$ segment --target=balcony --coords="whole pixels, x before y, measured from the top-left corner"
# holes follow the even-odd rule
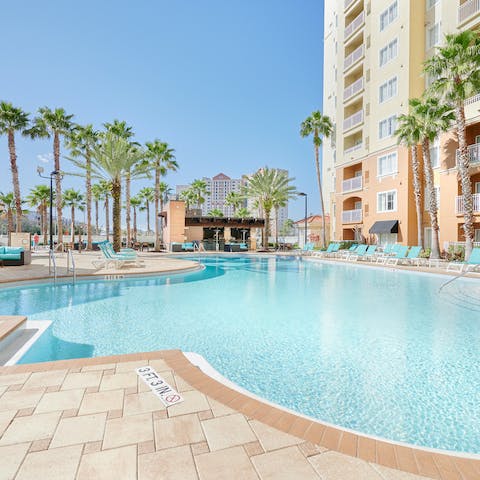
[[[462,24],[469,19],[480,12],[480,0],[469,0],[459,6],[458,11],[458,24]]]
[[[353,210],[346,210],[342,212],[342,223],[358,223],[362,222],[362,209],[355,209]]]
[[[352,115],[344,119],[343,126],[343,130],[346,131],[351,129],[363,123],[363,110],[359,110]]]
[[[363,90],[364,86],[364,82],[363,77],[362,77],[357,80],[344,89],[344,102],[357,94]]]
[[[365,21],[365,14],[363,10],[352,22],[345,27],[344,36],[344,41],[345,41],[355,32],[364,25]]]
[[[363,147],[363,143],[361,142],[349,148],[344,150],[344,156],[347,156],[362,148]]]
[[[345,58],[344,63],[344,72],[360,60],[364,55],[364,45],[362,44]]]
[[[362,181],[362,176],[357,176],[342,181],[342,193],[352,192],[353,191],[362,190],[363,186]]]
[[[465,210],[464,209],[464,200],[463,195],[461,196],[456,196],[455,210],[457,215],[459,214],[463,214]],[[480,194],[474,194],[472,195],[473,199],[473,211],[476,212],[480,212]]]
[[[472,165],[476,165],[480,164],[480,143],[478,144],[474,144],[467,147],[469,156],[470,166]],[[457,149],[456,152],[456,161],[458,167],[460,153],[459,149]]]

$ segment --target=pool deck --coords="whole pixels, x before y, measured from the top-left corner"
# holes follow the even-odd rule
[[[206,375],[178,350],[166,351],[0,367],[0,479],[92,479],[141,480],[170,478],[208,480],[240,479],[407,480],[430,478],[441,480],[480,480],[480,459],[452,455],[396,444],[349,432],[302,417],[239,392]],[[139,254],[149,258],[147,267],[96,272],[91,263],[93,253],[76,255],[77,273],[88,275],[170,272],[194,268],[197,264],[186,259],[178,260],[151,253]],[[184,402],[167,409],[136,374],[135,368],[149,364],[184,397]],[[3,282],[40,279],[48,276],[48,257],[36,257],[29,267],[4,267],[19,273],[4,275]],[[7,331],[15,326],[16,319],[12,317],[3,326]]]

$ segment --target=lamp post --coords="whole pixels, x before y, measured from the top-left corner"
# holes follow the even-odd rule
[[[304,226],[305,230],[304,233],[304,245],[308,244],[307,243],[307,221],[308,217],[307,210],[307,194],[302,192],[299,192],[298,194],[299,196],[303,196],[305,200],[305,204],[304,221]]]
[[[60,173],[55,170],[51,172],[49,176],[43,176],[44,168],[39,166],[37,169],[38,174],[41,178],[50,179],[50,196],[49,215],[50,219],[49,224],[50,225],[49,232],[49,240],[50,250],[53,251],[53,193],[53,178]]]

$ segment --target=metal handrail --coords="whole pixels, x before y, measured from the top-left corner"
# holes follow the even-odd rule
[[[75,263],[72,250],[68,248],[67,255],[67,273],[72,272],[72,276],[73,282],[74,284],[76,280],[76,270]],[[71,267],[70,269],[70,265],[71,263]]]
[[[49,275],[53,274],[52,273],[52,266],[53,268],[53,273],[54,281],[56,281],[57,277],[56,259],[55,256],[54,252],[51,248],[49,251]]]

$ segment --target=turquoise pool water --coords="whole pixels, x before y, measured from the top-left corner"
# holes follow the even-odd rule
[[[200,353],[223,375],[247,389],[274,402],[318,419],[376,436],[435,448],[480,453],[480,280],[458,280],[438,294],[438,289],[446,278],[346,265],[313,262],[277,257],[220,256],[204,258],[205,270],[187,274],[113,281],[81,281],[74,285],[42,285],[0,290],[1,314],[26,314],[31,319],[54,321],[51,326],[20,361],[24,363],[69,358],[175,348]]]

